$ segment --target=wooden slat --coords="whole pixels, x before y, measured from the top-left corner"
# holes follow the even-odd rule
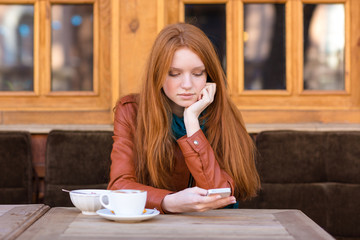
[[[165,3],[165,13],[164,11],[165,17],[165,24],[171,24],[176,23],[178,22],[180,18],[179,17],[179,5],[178,0],[166,0]]]
[[[294,1],[292,0],[241,0],[245,3],[276,3],[276,4],[289,2],[290,1]]]
[[[2,0],[1,3],[2,4],[33,4],[37,1],[39,0]]]
[[[120,33],[120,39],[119,43],[120,49],[120,58],[117,65],[120,70],[119,76],[120,82],[119,96],[140,91],[140,87],[142,82],[142,77],[148,55],[152,45],[156,37],[158,29],[157,0],[136,0],[132,1],[124,0],[120,0]]]
[[[300,0],[304,3],[309,4],[321,4],[336,3],[344,3],[348,0]]]
[[[165,0],[157,0],[157,33],[161,31],[165,25]]]
[[[51,3],[62,4],[81,4],[94,3],[99,0],[51,0]]]
[[[350,44],[348,44],[351,54],[349,76],[350,74],[351,84],[352,104],[360,109],[360,67],[359,69],[360,63],[360,33],[359,29],[360,23],[360,1],[352,0],[349,3],[349,9],[351,18],[350,20],[350,32],[351,36],[350,40]],[[360,122],[360,117],[357,121]]]
[[[296,123],[300,124],[305,123],[340,123],[345,124],[349,123],[358,124],[360,121],[360,111],[354,110],[324,110],[320,111],[302,110],[269,110],[265,111],[261,110],[241,110],[245,123],[249,124],[254,123],[260,123],[265,124],[269,123]],[[286,124],[284,126],[286,129]]]
[[[275,123],[270,124],[257,123],[253,124],[246,124],[246,128],[249,133],[259,133],[263,131],[273,131],[282,130],[287,129],[285,130],[304,131],[319,131],[317,132],[326,131],[360,131],[360,124],[340,124],[330,123],[326,124],[322,123],[281,123],[273,124]]]
[[[110,117],[110,110],[105,111],[44,111],[19,111],[3,112],[2,124],[42,124],[45,122],[49,124],[74,124],[75,121],[78,124],[108,124],[113,120]]]
[[[214,4],[225,3],[229,2],[229,0],[182,0],[180,1],[184,4]]]
[[[122,223],[111,221],[104,219],[99,216],[90,216],[84,215],[74,208],[53,208],[19,237],[19,239],[111,239],[115,238],[118,239],[274,239],[300,240],[317,239],[334,239],[317,225],[313,221],[297,210],[269,210],[237,209],[215,210],[202,213],[194,213],[159,215],[152,219],[146,221],[135,223]]]
[[[324,230],[321,228],[304,214],[300,211],[297,211],[293,212],[285,212],[273,213],[276,218],[287,230],[295,239],[314,239],[314,236],[317,236],[318,239],[322,239],[323,234]]]
[[[30,226],[33,223],[49,210],[49,207],[42,204],[35,204],[31,205],[0,205],[0,239],[7,240],[14,239]]]
[[[123,224],[119,224],[115,227],[106,221],[92,221],[90,222],[86,219],[80,217],[75,221],[69,225],[63,236],[75,238],[90,234],[85,232],[86,226],[91,227],[94,231],[90,235],[97,234],[98,238],[105,237],[119,236],[123,239],[132,238],[161,238],[165,236],[169,239],[175,239],[180,236],[185,239],[188,238],[218,239],[237,238],[259,238],[265,236],[278,239],[294,239],[288,233],[284,227],[280,225],[273,216],[264,214],[257,216],[230,215],[226,216],[213,214],[205,216],[201,215],[176,215],[160,216],[151,221],[135,224],[127,223]]]
[[[34,67],[39,69],[39,86],[38,86],[40,90],[39,95],[43,96],[47,94],[51,91],[51,5],[49,1],[40,1],[39,4],[40,8],[39,19],[39,52],[37,53],[39,56],[39,60]],[[27,99],[35,108],[36,102],[38,102],[38,97],[33,99]],[[43,103],[47,103],[46,99],[44,99]]]
[[[112,8],[111,12],[112,16],[112,28],[111,33],[112,31],[111,47],[112,51],[111,58],[111,77],[112,81],[111,90],[112,95],[111,106],[114,107],[119,97],[120,91],[120,67],[119,63],[120,55],[120,47],[119,43],[121,38],[120,33],[120,1],[118,0],[112,0]],[[111,118],[113,118],[113,111],[112,114]]]
[[[27,240],[34,239],[59,239],[63,232],[68,226],[77,216],[81,214],[80,211],[74,208],[70,208],[60,214],[58,213],[62,211],[58,208],[51,208],[44,216],[37,221],[28,229],[19,236],[18,239],[23,239]]]

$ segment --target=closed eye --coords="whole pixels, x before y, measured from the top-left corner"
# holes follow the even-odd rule
[[[181,74],[177,72],[172,72],[171,70],[168,74],[169,76],[174,77],[178,76]]]
[[[197,77],[198,77],[202,76],[205,72],[205,70],[200,71],[202,72],[196,72],[192,74]]]

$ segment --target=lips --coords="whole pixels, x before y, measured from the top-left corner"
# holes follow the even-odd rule
[[[194,99],[192,98],[196,95],[192,93],[184,93],[182,94],[178,94],[178,96],[182,99],[187,100]]]

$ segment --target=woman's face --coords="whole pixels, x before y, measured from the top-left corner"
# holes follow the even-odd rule
[[[177,50],[174,54],[171,65],[163,85],[163,89],[167,97],[172,101],[171,106],[173,112],[178,115],[182,115],[184,108],[189,106],[198,100],[200,92],[205,86],[207,77],[205,68],[204,64],[198,56],[197,54],[196,54],[188,48],[184,47]]]

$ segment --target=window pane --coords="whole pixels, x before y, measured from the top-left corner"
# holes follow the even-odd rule
[[[344,57],[345,33],[344,4],[304,4],[303,10],[304,12],[304,90],[344,90]]]
[[[226,11],[225,4],[185,4],[185,22],[190,23],[198,27],[204,31],[204,32],[212,42],[219,56],[224,72],[226,69]]]
[[[0,91],[33,91],[33,55],[34,37],[33,33],[34,17],[34,9],[33,5],[0,5]]]
[[[51,49],[52,59],[52,83],[51,85],[52,91],[89,91],[93,90],[93,5],[89,4],[75,5],[54,5],[52,7],[52,45]]]
[[[282,89],[286,89],[286,76],[285,72],[286,68],[285,63],[285,4],[244,4],[244,85],[245,83],[244,89],[249,90]]]

